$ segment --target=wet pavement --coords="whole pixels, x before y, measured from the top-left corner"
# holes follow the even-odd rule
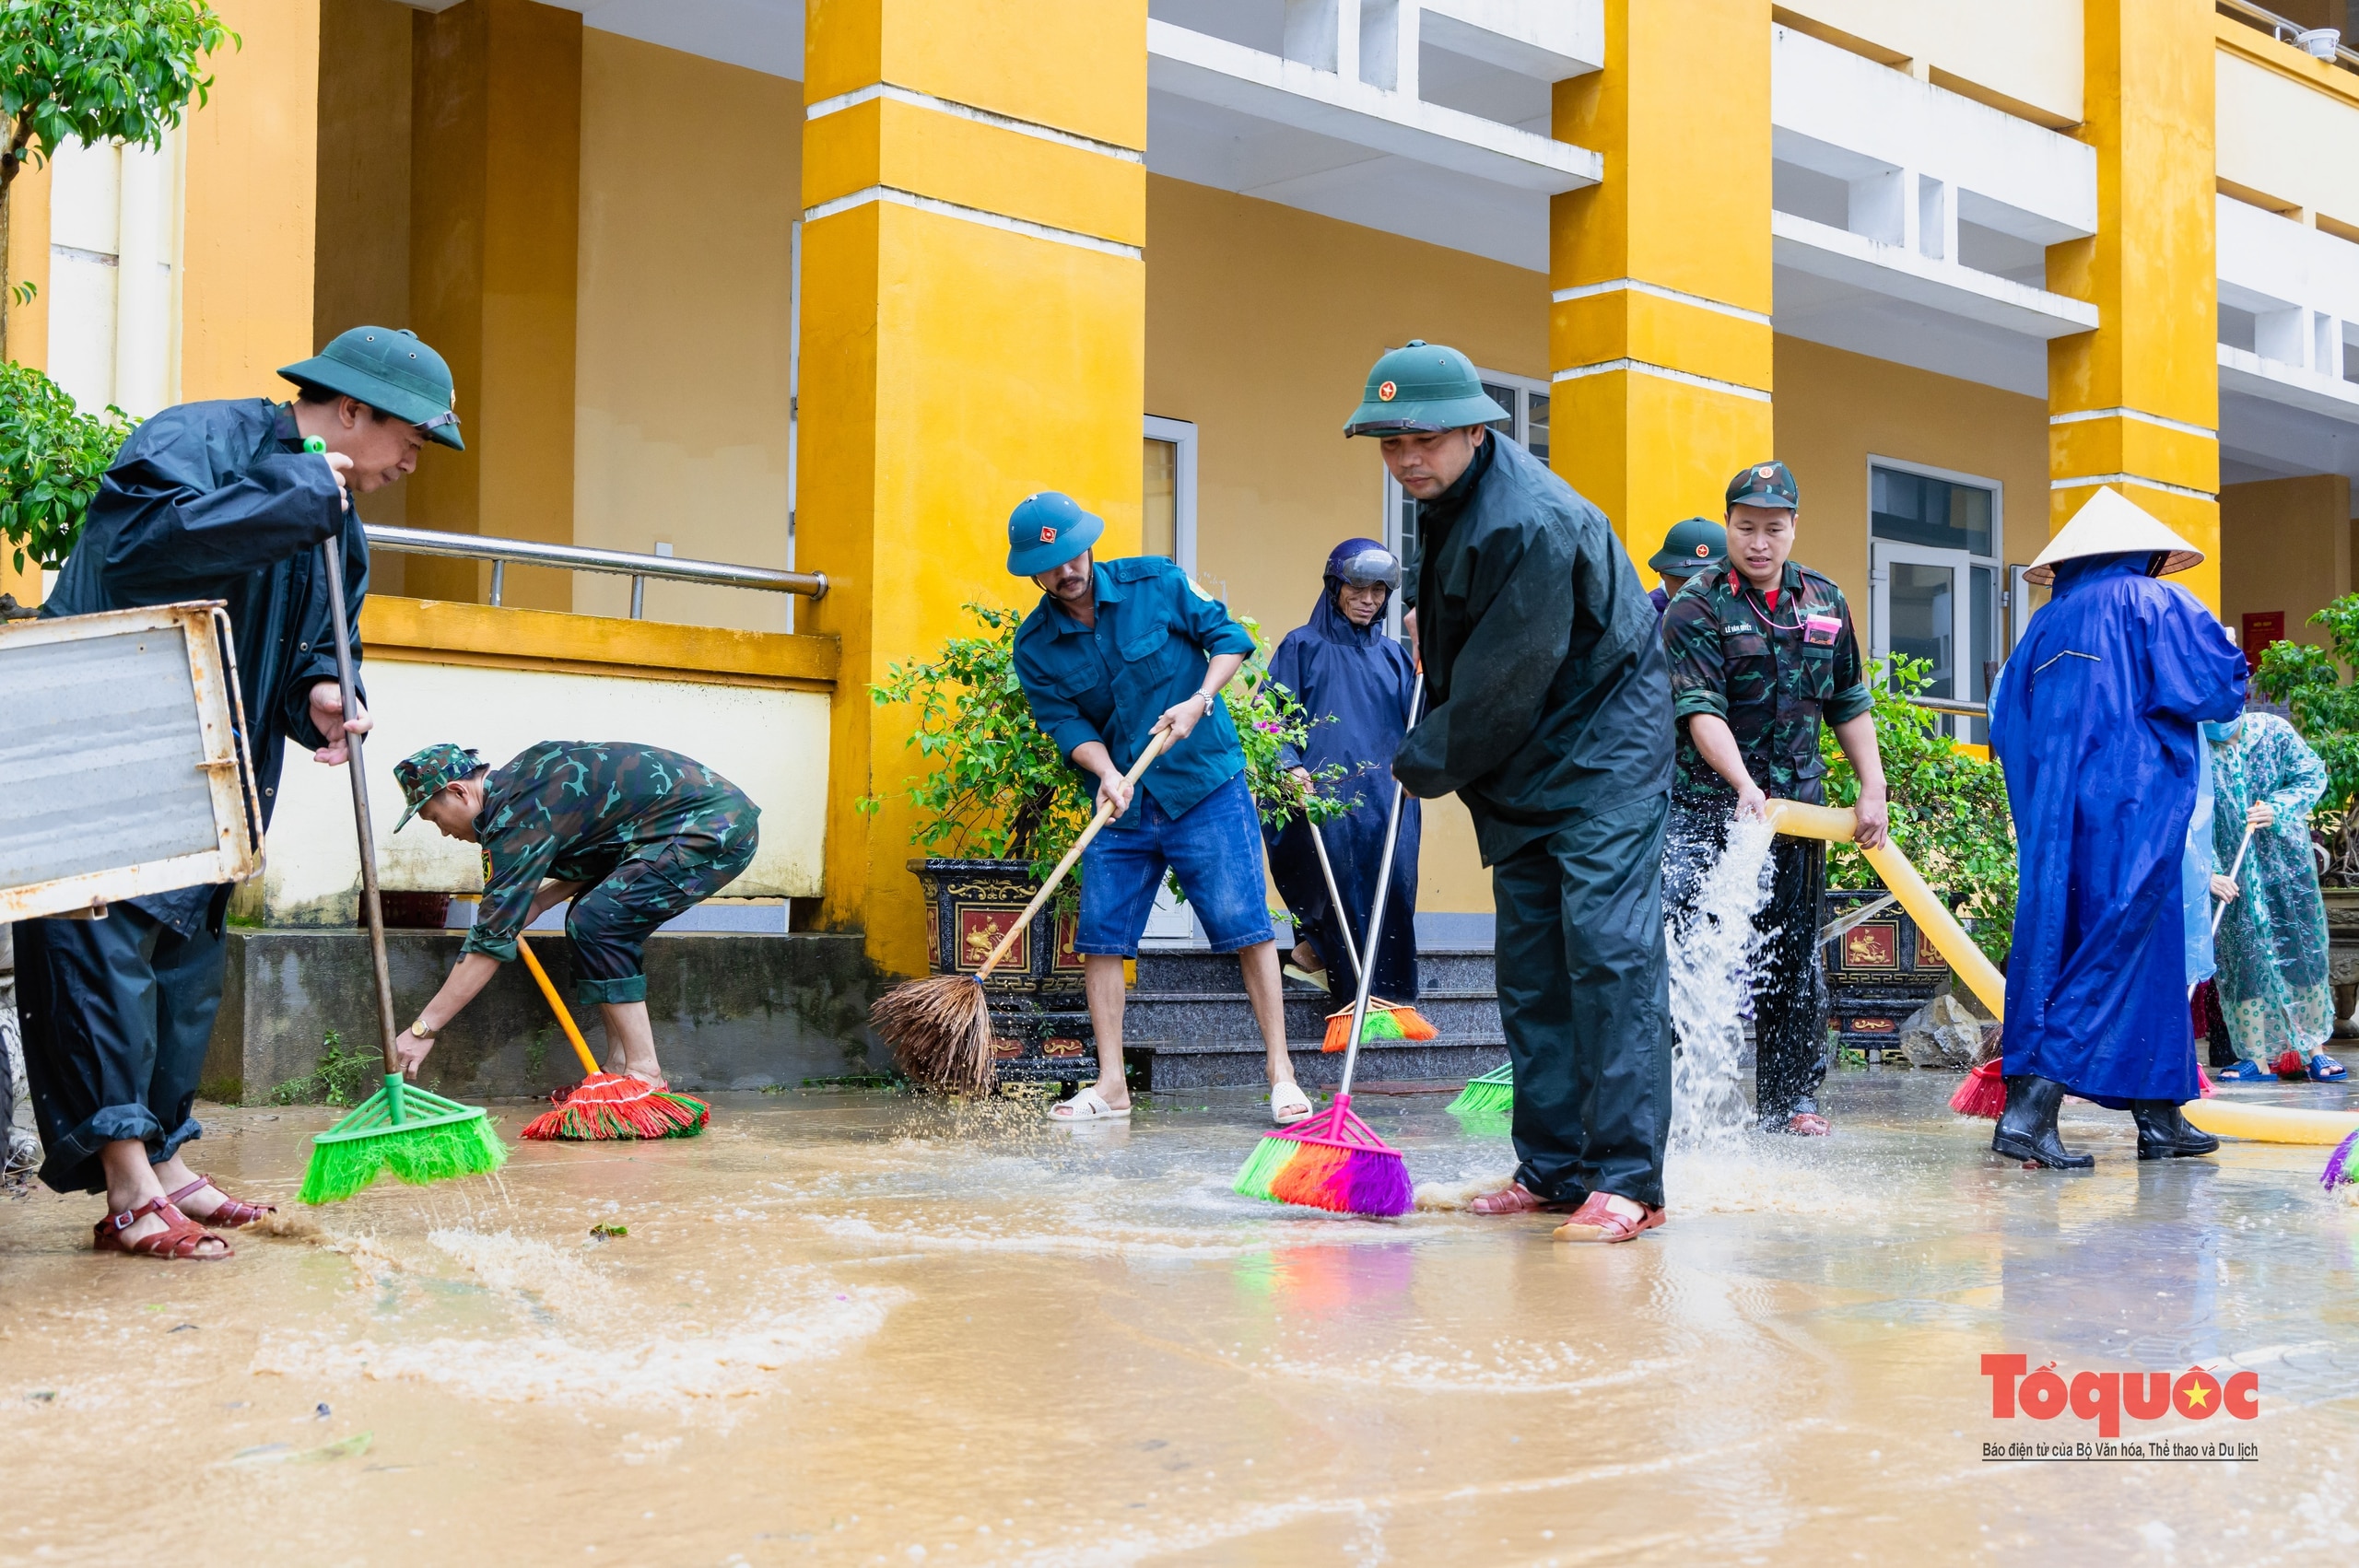
[[[88,1253],[95,1202],[36,1190],[0,1200],[0,1432],[8,1455],[0,1563],[735,1563],[958,1564],[2001,1562],[2315,1562],[2359,1544],[2359,1211],[2317,1188],[2325,1149],[2230,1145],[2214,1160],[2138,1165],[2128,1117],[2068,1105],[2065,1135],[2100,1155],[2092,1176],[2020,1172],[1987,1154],[1988,1127],[1946,1113],[1950,1075],[1850,1071],[1830,1083],[1834,1140],[1743,1140],[1732,1153],[1673,1159],[1670,1225],[1625,1247],[1557,1246],[1545,1222],[1483,1222],[1449,1210],[1363,1223],[1238,1199],[1226,1183],[1264,1127],[1259,1097],[1229,1092],[1148,1099],[1131,1127],[1050,1128],[1015,1102],[963,1109],[887,1094],[722,1097],[706,1138],[652,1145],[522,1146],[500,1179],[370,1192],[239,1241],[231,1262],[169,1265]],[[2259,1419],[2124,1421],[2140,1457],[1986,1463],[1984,1444],[2097,1445],[2095,1421],[1994,1419],[1981,1356],[2011,1352],[2060,1371],[2259,1372]],[[193,1161],[243,1196],[289,1202],[323,1111],[211,1108]],[[1453,1121],[1440,1094],[1356,1101],[1440,1202],[1508,1172],[1506,1138]],[[2238,1096],[2341,1105],[2341,1088],[2260,1088]],[[2186,1462],[2152,1457],[2158,1438],[2199,1450]],[[2251,1460],[2201,1457],[2219,1444],[2254,1445]]]

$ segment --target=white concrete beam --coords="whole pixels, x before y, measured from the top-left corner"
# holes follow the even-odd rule
[[[1926,256],[1910,247],[1879,243],[1857,234],[1784,213],[1772,213],[1773,255],[1777,264],[1929,310],[2038,339],[2051,339],[2095,328],[2099,313],[2094,305]]]

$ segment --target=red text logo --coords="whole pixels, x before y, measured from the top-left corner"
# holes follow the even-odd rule
[[[2173,1414],[2196,1422],[2223,1411],[2238,1422],[2258,1419],[2259,1374],[2241,1370],[2222,1380],[2200,1366],[2175,1375],[2167,1372],[2076,1372],[2068,1378],[2051,1363],[2033,1371],[2024,1354],[1986,1354],[1981,1357],[1981,1373],[1990,1380],[1992,1418],[2013,1420],[2020,1412],[2036,1421],[2053,1421],[2069,1410],[2078,1418],[2096,1421],[2101,1437],[2118,1436],[2123,1414],[2141,1421],[2157,1421]]]

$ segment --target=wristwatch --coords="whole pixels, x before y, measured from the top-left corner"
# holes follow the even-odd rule
[[[423,1027],[422,1017],[411,1024],[406,1032],[415,1037],[423,1040],[430,1040],[436,1037],[435,1032],[429,1032]]]
[[[1215,711],[1217,693],[1214,691],[1201,691],[1198,695],[1203,700],[1206,716],[1210,716]]]

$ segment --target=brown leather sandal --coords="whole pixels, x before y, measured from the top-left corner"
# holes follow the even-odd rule
[[[1665,1220],[1665,1209],[1641,1204],[1639,1216],[1628,1216],[1612,1209],[1603,1192],[1592,1192],[1575,1213],[1553,1234],[1557,1241],[1614,1244],[1628,1241],[1648,1231],[1661,1225]]]
[[[1532,1192],[1518,1182],[1511,1181],[1507,1187],[1477,1197],[1469,1203],[1468,1211],[1478,1216],[1497,1217],[1539,1212],[1568,1212],[1575,1209],[1575,1204],[1545,1199]]]
[[[164,1199],[176,1207],[186,1198],[206,1187],[213,1187],[221,1196],[220,1205],[199,1223],[203,1225],[238,1228],[252,1225],[276,1211],[276,1205],[248,1203],[230,1197],[207,1175],[199,1175],[190,1183],[166,1195]]]
[[[127,1212],[111,1213],[94,1226],[94,1248],[175,1260],[213,1261],[233,1257],[233,1249],[226,1240],[188,1219],[167,1199],[159,1196]],[[141,1219],[152,1213],[164,1222],[167,1229],[135,1240],[123,1240],[123,1235]],[[218,1252],[199,1251],[208,1241],[220,1246]]]

